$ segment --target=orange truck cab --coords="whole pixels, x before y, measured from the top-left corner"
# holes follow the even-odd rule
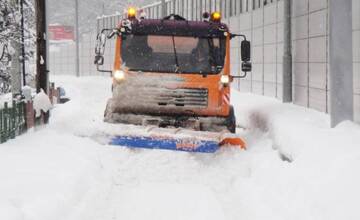
[[[161,127],[184,127],[196,130],[213,131],[227,131],[235,133],[236,125],[234,110],[230,102],[230,85],[234,79],[243,76],[232,76],[230,68],[230,42],[232,38],[239,36],[244,38],[241,45],[242,53],[242,69],[245,73],[251,71],[250,54],[250,43],[245,36],[232,34],[226,25],[221,22],[221,15],[216,12],[210,15],[204,13],[204,21],[189,21],[178,15],[173,14],[162,19],[137,19],[134,13],[129,14],[127,19],[122,20],[118,27],[112,30],[104,29],[98,36],[98,45],[96,51],[95,63],[100,71],[112,73],[113,81],[112,89],[113,95],[107,105],[105,112],[105,121],[115,123],[123,123],[139,125],[155,125]],[[105,44],[106,39],[116,36],[116,43],[114,67],[111,71],[102,70],[98,67],[103,64],[104,59],[101,46]]]

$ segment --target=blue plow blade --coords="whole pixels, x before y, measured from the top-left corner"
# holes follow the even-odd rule
[[[178,139],[167,137],[147,137],[125,136],[116,136],[111,140],[110,145],[117,145],[132,148],[158,149],[180,151],[190,152],[211,153],[215,153],[220,147],[218,142],[212,141],[200,140]]]

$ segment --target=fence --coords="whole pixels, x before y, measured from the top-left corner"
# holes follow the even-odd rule
[[[10,103],[6,101],[3,104],[3,106],[0,110],[0,144],[1,144],[20,135],[24,133],[29,129],[42,124],[47,123],[49,117],[49,113],[42,112],[41,117],[36,117],[34,109],[34,105],[32,100],[27,100],[14,98]],[[55,86],[52,82],[50,89],[49,96],[51,103],[55,104],[57,103],[61,103],[61,99],[60,95],[59,88],[55,88]]]
[[[62,42],[50,42],[49,53],[49,67],[51,75],[75,75],[75,62],[76,58],[75,47],[76,47],[75,42],[71,41],[66,41]],[[94,63],[94,49],[96,37],[96,31],[92,32],[81,34],[80,45],[80,71],[81,75],[100,75],[102,74],[97,72]],[[106,57],[105,61],[108,67],[111,59],[110,55],[113,49],[111,46],[114,44],[111,41],[107,46]]]
[[[9,103],[7,102],[4,103],[4,108],[0,110],[0,143],[3,143],[10,139],[12,139],[21,134],[26,130],[25,115],[26,115],[25,110],[26,106],[24,101],[13,101],[11,106],[9,108]]]
[[[232,32],[245,34],[252,42],[252,53],[253,71],[245,79],[239,80],[235,83],[235,87],[243,92],[249,92],[281,99],[282,95],[283,36],[284,30],[283,20],[284,16],[284,5],[283,0],[167,0],[166,4],[167,14],[172,13],[179,14],[190,20],[200,20],[203,12],[208,11],[221,11],[223,15],[223,21],[229,25]],[[295,104],[325,112],[330,113],[329,101],[331,92],[329,74],[329,11],[328,0],[292,0],[292,15],[293,91],[293,99]],[[353,36],[354,88],[355,120],[360,122],[360,20],[360,0],[353,0]],[[89,53],[93,47],[95,34],[89,34],[82,42],[83,48],[81,63],[91,63],[91,68],[84,73],[88,74],[97,74],[92,64],[93,53]],[[233,39],[231,47],[231,56],[232,74],[240,74],[240,39]],[[121,15],[102,16],[97,21],[97,30],[104,28],[113,28],[118,24],[122,17]],[[142,8],[149,18],[159,18],[161,14],[161,3],[157,2]],[[106,68],[111,69],[114,50],[113,41],[107,45],[106,59]]]

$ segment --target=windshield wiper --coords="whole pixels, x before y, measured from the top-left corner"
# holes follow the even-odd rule
[[[178,73],[180,70],[180,68],[178,60],[177,52],[176,48],[174,35],[172,35],[173,47],[174,51],[175,59],[176,66],[175,73]]]

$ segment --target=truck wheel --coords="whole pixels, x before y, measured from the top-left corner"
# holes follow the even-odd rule
[[[231,133],[236,133],[236,119],[233,106],[230,106],[229,116],[228,117],[226,121],[226,126]]]

